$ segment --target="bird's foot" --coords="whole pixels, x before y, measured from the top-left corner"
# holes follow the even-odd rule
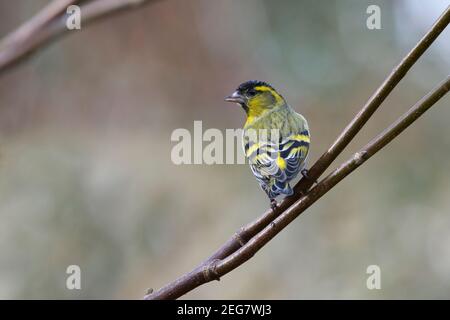
[[[275,210],[277,208],[278,204],[276,200],[274,199],[270,199],[270,206],[272,210]]]
[[[309,174],[309,170],[305,169],[301,170],[301,173],[304,178],[308,180],[312,180],[312,179]],[[317,184],[318,183],[317,179],[314,179],[313,182]]]

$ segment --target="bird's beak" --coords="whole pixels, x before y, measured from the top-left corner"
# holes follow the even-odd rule
[[[246,101],[245,100],[244,96],[243,96],[237,91],[235,91],[232,95],[225,97],[225,101],[230,102],[232,102],[240,104],[245,104]]]

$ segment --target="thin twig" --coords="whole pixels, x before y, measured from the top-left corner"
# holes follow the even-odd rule
[[[56,0],[51,2],[34,16],[14,31],[1,40],[0,45],[0,71],[7,66],[30,50],[30,44],[34,43],[37,34],[45,29],[53,19],[65,12],[68,6],[72,5],[78,2],[78,0]]]
[[[204,264],[217,259],[223,259],[237,250],[265,227],[271,223],[274,219],[300,198],[325,171],[356,135],[362,127],[370,118],[390,93],[425,51],[446,27],[450,21],[450,5],[437,20],[431,28],[416,45],[392,71],[363,107],[347,126],[331,146],[315,163],[309,170],[310,179],[301,179],[294,188],[295,195],[284,199],[275,210],[268,210],[255,220],[242,227],[224,244],[205,261]]]
[[[28,22],[5,38],[0,45],[0,73],[51,41],[62,35],[70,34],[69,30],[66,26],[66,22],[67,16],[65,12],[68,5],[79,2],[72,0],[56,0],[43,9],[34,17]],[[132,9],[149,2],[149,0],[96,0],[80,5],[82,28],[94,21],[104,18],[126,9]]]
[[[217,276],[221,276],[229,272],[246,261],[246,258],[252,256],[269,241],[285,227],[338,183],[384,147],[407,128],[446,94],[450,89],[450,76],[446,76],[448,77],[412,107],[396,121],[360,150],[338,168],[331,173],[318,184],[311,189],[306,195],[302,197],[292,206],[273,221],[273,222],[254,237],[243,247],[233,254],[217,263],[214,269]]]
[[[224,259],[220,260],[213,260],[206,265],[201,266],[197,268],[157,291],[146,296],[145,299],[175,299],[203,284],[217,279],[233,270],[248,260],[258,251],[296,218],[342,180],[390,142],[408,127],[430,108],[450,90],[450,75],[444,81],[419,101],[407,112],[359,151],[315,186],[305,195],[300,197],[291,207],[286,210],[254,237],[238,250]]]
[[[22,25],[3,39],[0,43],[0,48],[2,49],[7,46],[11,45],[15,47],[25,44],[37,31],[42,29],[46,25],[57,16],[66,11],[67,7],[78,2],[80,0],[56,0],[51,2],[33,17],[27,21]]]
[[[450,21],[450,5],[437,20],[428,32],[394,69],[351,122],[344,130],[332,145],[319,159],[310,169],[310,179],[302,179],[294,188],[295,192],[294,196],[284,199],[276,209],[267,211],[254,221],[241,228],[223,245],[212,255],[191,272],[179,278],[173,282],[150,295],[145,297],[149,299],[167,299],[176,298],[191,290],[190,287],[193,283],[203,283],[215,274],[207,271],[199,273],[198,270],[213,270],[212,266],[214,266],[217,262],[230,256],[245,245],[250,240],[272,223],[281,213],[285,211],[305,194],[313,184],[350,142],[395,87],[419,58],[446,27]]]

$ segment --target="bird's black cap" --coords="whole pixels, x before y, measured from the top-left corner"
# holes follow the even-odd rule
[[[269,87],[274,90],[275,90],[271,85],[266,82],[257,80],[249,80],[239,85],[239,86],[237,89],[238,92],[243,93],[248,91],[249,90],[259,86],[265,86]]]

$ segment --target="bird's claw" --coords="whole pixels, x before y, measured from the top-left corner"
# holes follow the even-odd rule
[[[312,180],[312,179],[309,174],[309,170],[305,169],[301,170],[301,173],[304,178],[308,180]],[[313,182],[317,184],[318,183],[317,179],[314,179]]]
[[[272,210],[275,210],[277,208],[278,204],[276,200],[275,199],[271,199],[270,202],[270,206]]]

